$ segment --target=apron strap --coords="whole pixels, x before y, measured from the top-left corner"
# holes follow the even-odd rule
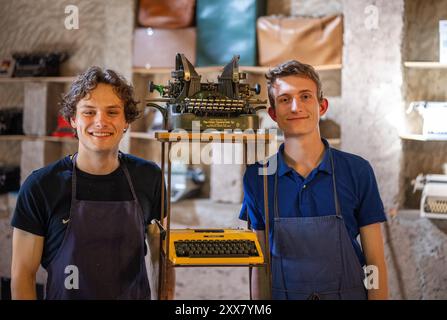
[[[278,170],[276,170],[274,178],[274,218],[278,219],[279,217],[278,200],[277,202],[278,194]]]
[[[71,201],[72,205],[75,201],[76,199],[76,161],[78,153],[76,152],[72,157],[72,163],[73,167],[72,174],[72,180]]]
[[[125,163],[122,160],[122,154],[120,151],[119,154],[120,164],[123,170],[130,188],[135,201],[139,204],[139,203],[134,187],[131,179],[130,174]]]
[[[336,215],[337,217],[341,217],[341,211],[338,197],[336,185],[335,168],[332,154],[331,147],[328,147],[328,150],[330,158],[332,170],[332,174],[333,190],[335,206],[336,211]]]

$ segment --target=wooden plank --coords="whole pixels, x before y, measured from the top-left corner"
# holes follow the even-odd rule
[[[76,78],[77,77],[14,77],[10,78],[0,78],[0,83],[19,83],[32,82],[61,83],[69,83],[73,82]]]
[[[420,134],[399,134],[400,138],[405,140],[424,141],[447,141],[447,137],[438,137],[432,136],[434,137],[427,136]]]
[[[152,68],[148,69],[144,68],[133,68],[133,74],[147,75],[170,74],[173,68]],[[239,69],[241,72],[245,72],[253,74],[265,74],[268,70],[272,68],[271,66],[240,66]],[[199,74],[206,73],[218,72],[222,72],[224,66],[213,66],[209,67],[197,67],[196,70]],[[332,65],[327,65],[313,66],[318,71],[333,71],[342,69],[342,64],[334,64]]]
[[[405,63],[404,61],[404,66],[408,68],[412,68],[429,69],[445,69],[447,68],[447,64],[433,61],[406,61]]]
[[[24,135],[23,135],[0,135],[0,141],[25,141],[23,140],[30,141],[46,141],[59,142],[78,143],[78,139],[74,138],[64,137],[42,136]]]

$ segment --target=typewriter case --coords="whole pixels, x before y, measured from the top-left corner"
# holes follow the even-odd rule
[[[148,99],[146,106],[157,108],[164,116],[164,129],[169,130],[180,129],[191,131],[217,130],[221,131],[231,129],[245,130],[250,129],[255,130],[259,128],[259,118],[256,113],[259,109],[265,109],[266,101],[255,98],[260,92],[260,87],[257,83],[253,89],[249,84],[239,82],[247,77],[245,73],[240,73],[238,63],[240,57],[236,56],[224,68],[216,83],[211,82],[201,83],[201,77],[183,54],[176,54],[175,70],[171,72],[172,80],[165,86],[159,85],[149,82],[149,92],[159,91],[161,98],[155,99]],[[164,106],[159,105],[160,102],[165,102]]]

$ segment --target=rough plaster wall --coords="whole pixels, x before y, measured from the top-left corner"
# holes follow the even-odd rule
[[[386,236],[386,256],[388,267],[390,294],[390,299],[447,299],[447,235],[447,222],[442,220],[420,219],[417,211],[415,212],[402,212],[399,217],[390,219],[384,229],[384,233]]]
[[[342,0],[315,0],[311,1],[307,0],[292,0],[290,5],[291,11],[291,15],[299,16],[318,16],[329,15],[339,13],[343,11],[343,5]]]
[[[379,17],[377,28],[369,28],[371,20],[365,12],[365,8],[370,5],[370,1],[364,0],[345,0],[343,3],[345,22],[343,66],[342,77],[342,99],[341,136],[342,146],[344,150],[355,153],[367,159],[372,165],[375,171],[384,204],[387,209],[397,206],[401,144],[396,126],[403,117],[403,110],[401,88],[402,84],[401,51],[404,6],[402,1],[375,1],[375,5],[378,11]]]

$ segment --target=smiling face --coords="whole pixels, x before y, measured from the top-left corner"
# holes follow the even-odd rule
[[[124,132],[128,127],[125,117],[124,108],[124,103],[117,95],[114,91],[112,86],[107,84],[100,83],[76,104],[76,116],[70,120],[72,127],[76,129],[77,135],[79,139],[79,152],[118,152],[119,143],[123,136]]]
[[[283,130],[285,136],[301,136],[314,133],[319,131],[319,121],[321,116],[327,111],[328,103],[326,99],[318,100],[316,83],[311,79],[294,75],[277,78],[274,83],[272,91],[275,102],[275,108],[270,107],[268,111],[273,120],[277,122],[279,127]]]

